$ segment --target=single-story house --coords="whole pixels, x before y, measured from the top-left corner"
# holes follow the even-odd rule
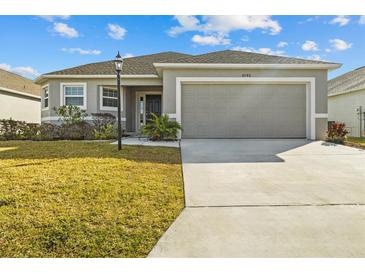
[[[0,69],[0,119],[11,119],[35,123],[41,123],[41,107],[40,86],[36,84],[31,80],[5,70]]]
[[[365,136],[365,67],[361,67],[332,79],[328,83],[328,107],[329,121],[344,122],[348,131],[350,136],[359,137],[360,135],[360,127],[362,130],[362,136]]]
[[[150,112],[167,114],[182,124],[181,138],[297,138],[324,139],[327,128],[327,71],[340,67],[340,64],[320,61],[228,50],[199,55],[191,55],[174,52],[165,52],[124,59],[121,81],[122,91],[122,115],[123,125],[128,132],[137,132],[146,121]],[[35,81],[42,86],[42,122],[58,121],[53,108],[69,104],[78,105],[89,113],[102,112],[109,112],[116,115],[117,105],[116,78],[114,60],[88,64],[44,74]]]

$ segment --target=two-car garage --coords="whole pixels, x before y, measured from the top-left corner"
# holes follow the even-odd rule
[[[187,83],[181,85],[181,120],[183,128],[182,137],[185,138],[306,138],[306,85],[302,83],[286,84],[247,83],[243,84],[239,83],[232,83],[228,84],[218,83]]]

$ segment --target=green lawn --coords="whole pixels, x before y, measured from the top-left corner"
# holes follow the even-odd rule
[[[10,141],[12,142],[0,142],[0,257],[145,257],[157,241],[178,215],[183,207],[183,190],[179,150],[172,148],[142,147],[125,146],[121,152],[117,152],[117,147],[106,142],[59,141],[53,142]]]
[[[360,144],[365,145],[365,137],[359,138],[361,137],[349,137],[348,136],[347,141]]]

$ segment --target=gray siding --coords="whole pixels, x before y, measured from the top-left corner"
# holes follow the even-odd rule
[[[32,123],[40,123],[41,100],[36,98],[31,97],[0,90],[0,119],[7,119],[11,118],[15,120],[24,121]]]
[[[253,77],[314,77],[316,82],[316,98],[315,113],[327,113],[327,70],[291,69],[271,69],[269,70],[261,69],[189,69],[166,69],[163,73],[163,111],[166,113],[176,113],[176,77],[242,77],[242,74],[249,74]],[[324,136],[327,129],[327,122],[322,122],[328,120],[323,118],[316,118],[316,136]]]
[[[61,93],[60,87],[61,83],[87,83],[87,107],[86,111],[89,115],[93,113],[110,113],[117,117],[117,111],[106,111],[100,109],[100,86],[115,86],[117,80],[113,79],[75,79],[66,78],[62,79],[50,79],[48,82],[42,83],[42,85],[49,84],[49,110],[42,110],[41,115],[44,122],[55,122],[50,120],[44,120],[49,117],[57,117],[53,107],[60,107]],[[129,118],[134,119],[134,107],[135,98],[133,94],[137,90],[149,90],[153,89],[162,90],[161,84],[162,84],[161,79],[122,79],[123,103],[122,118],[129,119]],[[122,123],[126,125],[127,131],[134,131],[134,124],[133,120],[129,123]],[[132,87],[128,85],[134,85]]]
[[[163,90],[164,112],[169,113],[175,113],[176,97],[175,98],[176,77],[242,77],[242,74],[251,74],[251,77],[315,77],[316,81],[316,113],[327,113],[327,70],[300,70],[292,69],[288,70],[280,69],[261,70],[247,69],[244,70],[240,69],[193,69],[168,69],[163,71]]]
[[[360,133],[359,129],[360,125],[360,121],[356,110],[360,105],[365,112],[365,90],[364,90],[333,96],[328,97],[328,113],[329,115],[328,120],[331,121],[344,122],[350,133],[349,134],[350,136],[359,137]]]
[[[182,136],[186,138],[306,138],[306,89],[305,85],[251,85],[234,84],[229,85],[225,84],[190,84],[188,85],[183,85],[182,98],[182,122],[184,130]]]

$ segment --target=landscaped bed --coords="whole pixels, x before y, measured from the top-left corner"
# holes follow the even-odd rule
[[[0,142],[0,257],[145,257],[160,237],[183,209],[183,195],[180,157],[179,150],[172,148],[124,146],[122,151],[118,152],[116,146],[105,142],[66,141],[40,142],[26,141]]]
[[[361,137],[348,137],[344,143],[349,146],[356,147],[358,148],[365,149],[365,137],[359,138]]]

